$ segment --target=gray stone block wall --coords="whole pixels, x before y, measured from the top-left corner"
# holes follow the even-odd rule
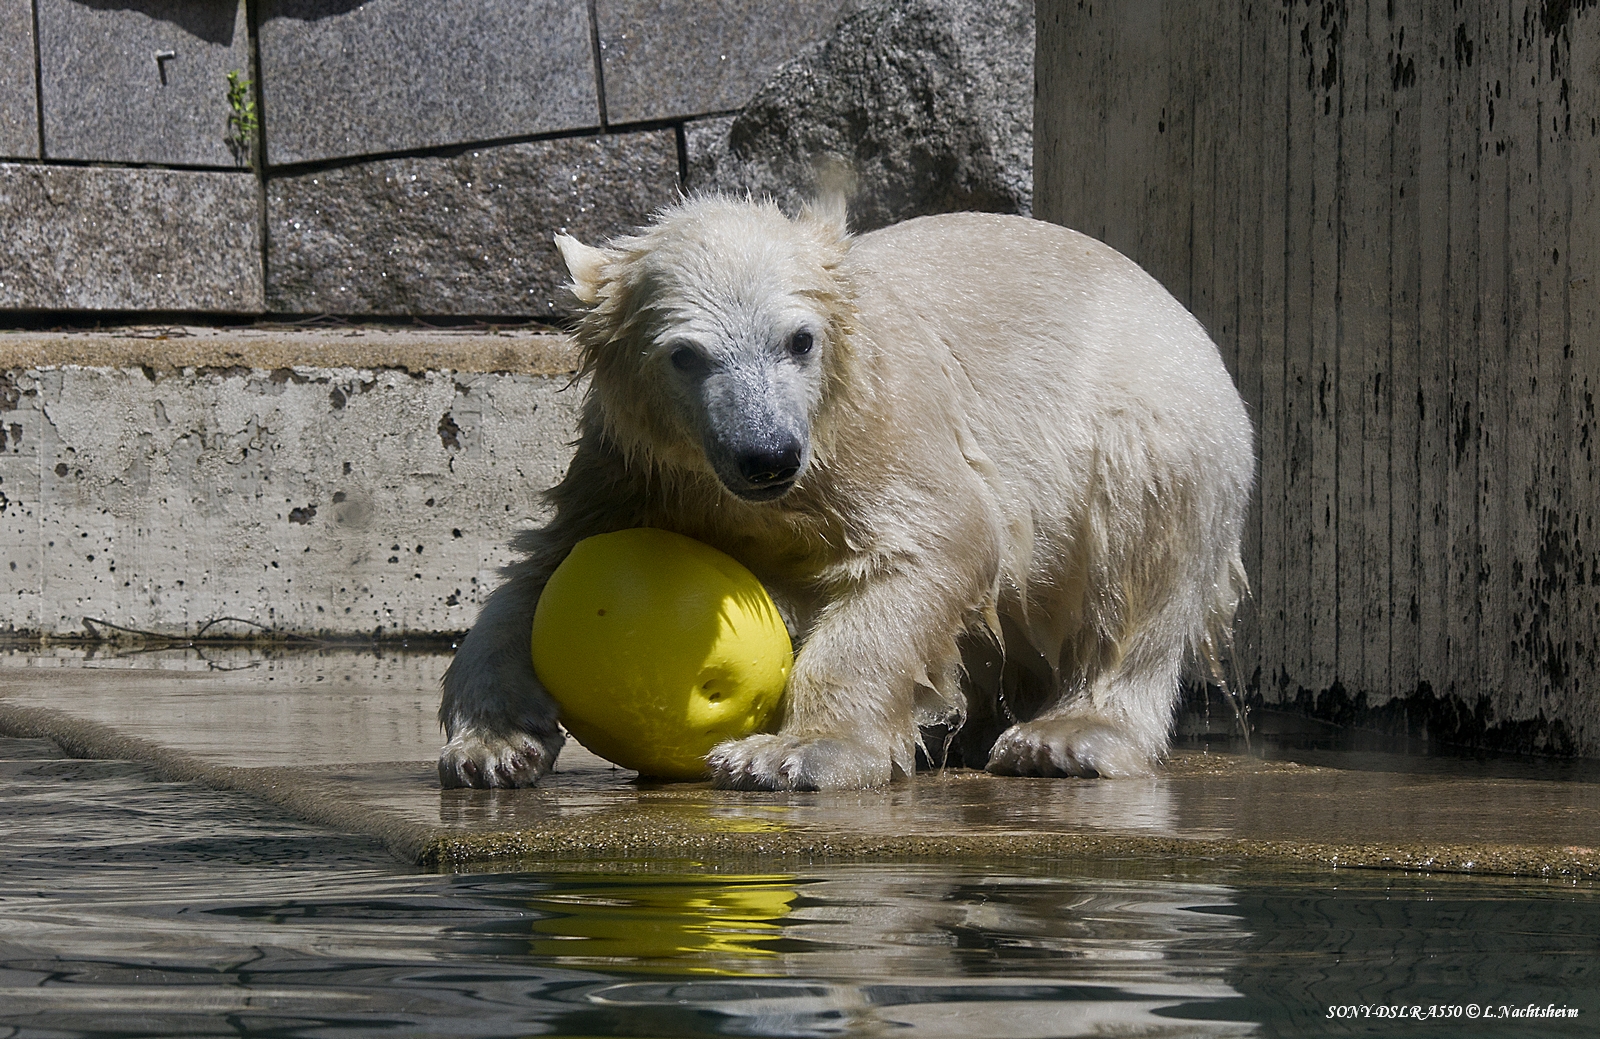
[[[263,310],[262,259],[258,223],[261,190],[255,177],[241,173],[0,163],[0,227],[4,227],[4,248],[0,248],[0,309],[32,309],[46,303],[53,308],[79,310],[184,310],[253,314]]]
[[[742,106],[777,67],[830,30],[845,6],[843,0],[803,0],[785,5],[759,0],[595,0],[595,15],[605,84],[608,122],[615,124],[688,117],[731,111]]]
[[[436,0],[398,0],[361,4],[320,0],[262,0],[260,37],[262,89],[268,163],[280,165],[583,129],[599,130],[601,123],[586,0],[476,0],[470,3],[440,3]]]
[[[869,197],[895,200],[870,211],[910,216],[945,198],[1026,209],[1025,193],[995,188],[994,159],[1024,151],[1011,129],[1026,122],[1028,81],[1026,0],[1006,0],[997,16],[975,0],[491,0],[458,5],[417,0],[0,0],[0,159],[13,162],[0,179],[0,215],[11,250],[0,259],[0,325],[6,311],[154,310],[295,315],[556,317],[565,273],[549,238],[562,229],[594,242],[631,230],[687,186],[770,192],[788,203],[808,188],[807,148],[848,138],[857,116],[885,97],[929,100],[947,120],[871,119],[865,145],[895,161],[856,161]],[[826,73],[841,83],[862,67],[911,69],[816,105],[782,87],[815,79],[820,52]],[[955,192],[866,183],[880,177],[925,179],[949,167],[964,172]],[[729,121],[755,98],[763,98],[762,119]],[[995,93],[989,79],[1003,67],[1018,81]],[[923,134],[908,144],[892,139],[902,123]],[[939,54],[899,54],[934,40]],[[914,27],[914,32],[882,29],[883,18]],[[249,87],[230,97],[229,72]]]
[[[38,158],[39,152],[35,59],[32,9],[30,0],[0,0],[0,158]]]
[[[822,41],[782,66],[754,95],[720,138],[697,134],[688,154],[690,187],[773,196],[790,209],[819,192],[852,184],[851,223],[866,230],[923,214],[961,210],[1031,213],[1032,185],[1034,0],[859,0]]]
[[[248,77],[251,51],[244,0],[121,0],[117,3],[86,3],[81,0],[37,0],[38,42],[46,153],[50,158],[182,166],[232,167],[240,164],[229,144],[229,71]]]
[[[268,235],[273,247],[267,290],[267,308],[274,312],[493,315],[547,314],[561,311],[560,290],[566,279],[551,237],[561,231],[591,242],[645,221],[653,210],[671,201],[678,191],[679,173],[675,134],[670,130],[565,138],[474,150],[455,156],[392,159],[272,179],[268,191]]]

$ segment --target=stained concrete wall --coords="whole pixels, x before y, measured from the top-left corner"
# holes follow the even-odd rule
[[[381,333],[228,332],[171,330],[142,337],[0,335],[0,631],[52,635],[84,634],[86,618],[167,634],[194,634],[206,621],[227,617],[298,633],[396,635],[463,631],[510,556],[504,545],[514,530],[540,519],[539,494],[565,471],[581,389],[571,386],[572,357],[563,339],[554,336]],[[215,630],[248,635],[249,627],[230,622]]]
[[[1600,755],[1600,540],[1596,536],[1595,391],[1600,385],[1600,13],[1583,4],[1349,0],[1255,4],[1040,0],[1035,213],[1099,236],[1143,263],[1197,313],[1225,351],[1260,432],[1261,478],[1248,549],[1254,597],[1239,651],[1251,695],[1266,703],[1297,703],[1330,719],[1426,731],[1479,745]]]

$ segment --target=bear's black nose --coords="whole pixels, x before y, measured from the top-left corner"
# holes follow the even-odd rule
[[[739,467],[741,475],[751,486],[764,487],[785,483],[794,479],[799,470],[802,452],[799,444],[792,444],[773,449],[754,449],[740,456]]]

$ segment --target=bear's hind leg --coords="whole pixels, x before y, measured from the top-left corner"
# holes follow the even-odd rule
[[[1000,735],[991,752],[986,770],[1001,775],[1130,777],[1149,774],[1165,753],[1178,692],[1185,643],[1158,647],[1148,635],[1128,655],[1077,690],[1063,689],[1058,699],[1033,719],[1015,725]]]
[[[1088,708],[1043,716],[1014,726],[1001,735],[993,747],[986,770],[997,775],[1062,777],[1067,776],[1116,778],[1149,774],[1156,760],[1125,727],[1113,719]]]

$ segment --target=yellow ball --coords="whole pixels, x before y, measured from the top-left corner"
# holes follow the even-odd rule
[[[622,766],[660,778],[693,779],[705,776],[705,755],[719,742],[772,729],[794,656],[788,633],[769,595],[751,572],[729,556],[691,538],[654,528],[636,528],[587,538],[576,545],[551,576],[535,609],[531,645],[535,674],[561,707],[561,722],[586,748]]]

